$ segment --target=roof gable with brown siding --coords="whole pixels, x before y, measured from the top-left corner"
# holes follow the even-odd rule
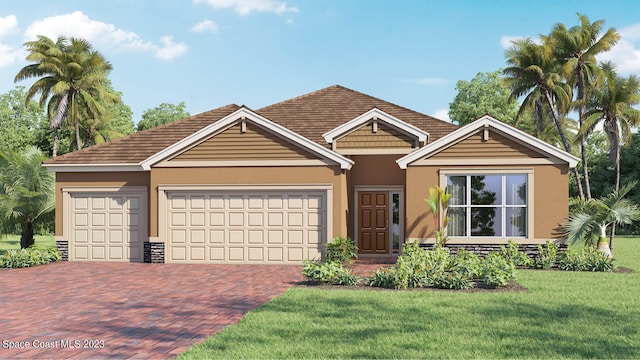
[[[174,161],[248,160],[292,160],[319,159],[316,155],[310,153],[272,133],[253,124],[247,123],[244,128],[239,121],[234,125],[169,160],[169,162]]]
[[[414,148],[417,144],[417,139],[414,137],[389,126],[383,123],[377,123],[375,131],[373,121],[368,123],[336,140],[335,149],[353,149],[394,148]]]
[[[481,130],[461,141],[431,156],[430,159],[448,159],[463,158],[467,159],[480,158],[498,158],[502,159],[509,158],[543,158],[547,156],[507,137],[492,129],[493,130],[486,130],[488,134],[488,139],[483,138],[485,130]]]
[[[141,162],[160,151],[228,115],[239,109],[238,105],[232,104],[209,111],[181,120],[150,129],[108,142],[86,148],[45,161],[45,164],[59,164],[63,165],[84,164],[120,164],[129,163],[136,164]]]

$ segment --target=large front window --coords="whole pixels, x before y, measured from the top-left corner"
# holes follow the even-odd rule
[[[447,184],[447,190],[452,196],[449,202],[447,235],[451,237],[527,237],[527,174],[470,174],[468,175],[450,175],[446,176]]]

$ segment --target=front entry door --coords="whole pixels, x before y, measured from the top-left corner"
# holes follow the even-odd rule
[[[384,255],[389,254],[389,192],[367,191],[360,191],[358,194],[358,228],[359,254],[372,254]]]

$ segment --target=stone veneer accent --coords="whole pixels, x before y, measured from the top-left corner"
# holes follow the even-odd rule
[[[67,241],[56,241],[56,246],[57,250],[61,253],[61,261],[68,261],[69,259],[69,255],[68,257],[69,251],[69,242]]]
[[[460,247],[466,250],[481,256],[487,256],[491,251],[499,252],[501,244],[446,244],[445,248],[449,249],[451,254],[455,255]],[[519,244],[519,251],[523,252],[533,259],[537,256],[539,252],[537,244]],[[564,252],[567,248],[567,244],[558,244],[559,248],[558,253]],[[420,244],[421,248],[430,249],[434,248],[435,244]]]
[[[144,263],[164,263],[164,243],[156,242],[144,242]]]

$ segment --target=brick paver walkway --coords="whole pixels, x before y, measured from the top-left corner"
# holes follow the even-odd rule
[[[166,264],[62,262],[39,267],[0,271],[0,358],[42,358],[51,359],[74,358],[172,358],[230,324],[237,323],[244,315],[302,280],[301,266],[245,265],[186,265]]]

